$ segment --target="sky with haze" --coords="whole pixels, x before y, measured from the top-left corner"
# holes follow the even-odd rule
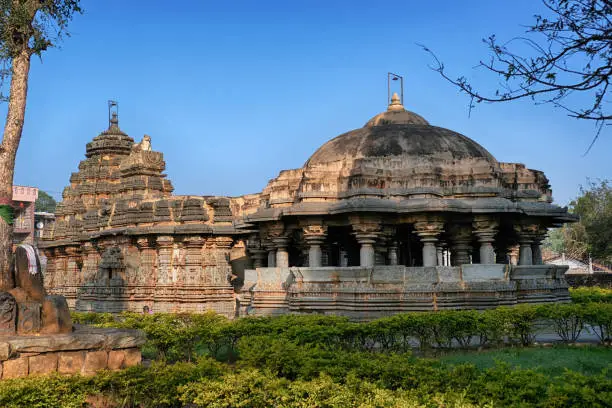
[[[454,77],[464,74],[484,87],[493,88],[498,79],[473,67],[489,53],[482,39],[494,33],[504,41],[523,33],[535,14],[543,12],[540,0],[335,1],[331,0],[237,1],[81,0],[86,13],[76,16],[61,47],[33,59],[24,132],[17,158],[15,184],[36,186],[58,198],[85,154],[85,144],[107,127],[107,99],[118,99],[120,127],[138,142],[145,133],[151,136],[153,149],[164,153],[168,175],[179,195],[239,195],[258,192],[283,169],[299,168],[320,145],[339,134],[362,126],[373,116],[387,108],[387,71],[398,73],[405,77],[405,106],[437,126],[448,128],[470,137],[490,151],[499,161],[524,163],[528,167],[544,171],[552,185],[555,202],[565,206],[590,179],[612,178],[612,132],[605,128],[590,154],[582,156],[596,132],[593,123],[569,118],[564,111],[548,106],[536,106],[529,100],[500,104],[481,104],[468,116],[469,99],[428,67],[432,58],[416,44],[424,44],[437,54]],[[1,105],[0,112],[4,116],[7,105]]]

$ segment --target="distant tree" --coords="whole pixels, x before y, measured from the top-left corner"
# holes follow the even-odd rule
[[[500,43],[494,34],[484,40],[492,54],[488,60],[479,62],[476,68],[483,68],[495,74],[501,79],[499,88],[491,92],[475,88],[464,75],[454,79],[446,73],[444,65],[430,49],[422,47],[435,58],[435,64],[432,68],[470,97],[470,109],[474,107],[474,103],[487,102],[505,102],[529,97],[537,103],[548,103],[566,110],[571,117],[594,121],[598,126],[598,130],[587,152],[596,140],[603,126],[609,124],[612,115],[609,109],[609,88],[612,71],[612,0],[541,0],[549,16],[535,15],[535,22],[528,26],[525,36],[516,37],[505,43]],[[590,98],[586,105],[571,96],[577,93],[587,94]]]
[[[57,203],[55,199],[52,196],[41,190],[39,190],[38,197],[35,203],[35,211],[54,213]]]
[[[608,263],[612,263],[612,182],[605,180],[598,183],[590,182],[587,189],[582,188],[580,197],[570,203],[570,211],[580,217],[580,221],[563,227],[553,231],[549,234],[548,243],[555,252],[565,252],[574,257],[585,259],[589,257]]]
[[[12,240],[12,212],[11,203],[15,158],[23,130],[31,56],[36,55],[40,57],[44,51],[56,45],[66,31],[67,25],[74,13],[81,12],[78,0],[0,0],[0,60],[3,67],[2,80],[10,78],[7,115],[0,147],[0,291],[14,287],[9,269]]]

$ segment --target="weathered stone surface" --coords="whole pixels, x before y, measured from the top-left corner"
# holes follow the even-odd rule
[[[8,343],[12,351],[17,353],[30,352],[44,353],[54,351],[63,351],[93,349],[115,349],[139,347],[147,340],[144,335],[140,330],[122,329],[112,329],[96,328],[85,326],[75,325],[75,331],[71,333],[33,336],[8,336],[0,337],[0,341]]]
[[[96,372],[103,369],[107,368],[108,354],[106,351],[100,350],[102,351],[87,351],[85,357],[83,367],[81,372],[85,375],[92,375]]]
[[[55,295],[45,296],[42,306],[42,327],[41,332],[42,334],[53,333],[70,333],[72,330],[72,322],[66,299],[62,296]]]
[[[0,335],[9,335],[14,334],[16,330],[16,326],[17,304],[13,295],[7,292],[0,292]]]
[[[58,356],[58,372],[61,374],[73,374],[80,373],[82,369],[84,363],[85,357],[85,351],[72,351],[70,352],[60,352]]]
[[[41,328],[41,303],[32,301],[34,302],[30,302],[18,303],[17,326],[17,332],[21,335],[34,334],[39,332]]]
[[[43,283],[42,273],[40,269],[40,262],[37,255],[36,258],[36,266],[37,272],[33,274],[29,272],[29,264],[26,250],[23,246],[18,246],[15,251],[15,263],[16,267],[15,276],[15,281],[16,287],[23,289],[26,292],[28,301],[34,301],[40,303],[43,301],[45,294]]]
[[[124,350],[111,350],[108,354],[108,361],[107,365],[109,370],[118,370],[124,367],[124,364],[126,355]]]
[[[135,366],[140,364],[142,360],[141,352],[140,349],[135,348],[125,349],[125,357],[124,366],[126,367],[130,367]]]
[[[58,365],[58,353],[46,353],[38,355],[29,357],[29,375],[44,374],[48,374],[57,371]]]
[[[28,375],[29,362],[29,357],[21,357],[13,359],[7,360],[2,363],[3,367],[3,371],[2,376],[3,379],[13,378],[24,377]]]
[[[7,360],[10,356],[11,354],[10,345],[8,342],[0,341],[0,361],[2,361]]]

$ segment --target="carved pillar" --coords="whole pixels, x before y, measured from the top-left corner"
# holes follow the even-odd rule
[[[443,249],[442,245],[436,245],[436,251],[437,265],[439,266],[443,266],[444,264],[444,260]]]
[[[493,244],[499,223],[496,219],[488,216],[475,216],[473,223],[474,232],[480,244],[479,256],[481,264],[495,264],[496,262],[495,253],[493,248]]]
[[[276,249],[274,246],[274,244],[270,243],[267,247],[267,266],[270,267],[276,267]]]
[[[185,276],[184,283],[188,285],[197,285],[202,283],[200,281],[202,277],[202,249],[205,243],[204,237],[199,236],[189,236],[182,240],[186,251],[185,262]]]
[[[471,232],[471,226],[467,224],[451,224],[449,227],[451,246],[451,262],[452,266],[458,266],[470,263]]]
[[[231,248],[234,242],[231,237],[214,237],[215,253],[215,258],[216,262],[213,282],[218,285],[229,285],[232,275],[231,270],[231,266],[229,262]]]
[[[140,266],[137,279],[139,284],[150,285],[156,283],[155,271],[156,255],[155,244],[150,238],[145,236],[146,237],[140,237],[136,240],[136,244],[139,250]]]
[[[272,239],[275,245],[276,249],[276,266],[282,268],[289,267],[289,258],[287,249],[289,241],[289,237],[280,237]]]
[[[82,282],[81,268],[82,270],[83,260],[82,255],[80,247],[71,247],[73,246],[64,248],[68,257],[67,272],[67,285],[80,285],[84,282]]]
[[[437,266],[437,257],[436,244],[438,241],[438,236],[443,230],[444,223],[438,219],[429,219],[425,220],[419,220],[414,224],[415,232],[419,237],[423,245],[423,266]]]
[[[532,260],[534,265],[539,265],[543,264],[542,253],[542,242],[546,237],[547,231],[545,227],[540,227],[533,237],[533,241],[531,245],[532,253]]]
[[[539,229],[537,224],[520,224],[515,226],[515,231],[517,232],[519,239],[519,258],[518,265],[532,265],[533,263],[532,244],[534,243],[534,239],[537,237]]]
[[[95,281],[97,273],[98,267],[99,255],[96,247],[92,242],[88,241],[82,244],[83,258],[83,279],[84,283],[91,283]]]
[[[375,222],[364,222],[362,221],[353,225],[354,234],[360,246],[360,266],[365,267],[373,267],[375,263],[375,256],[374,245],[380,233],[380,225]]]
[[[398,246],[397,241],[393,240],[389,243],[388,250],[388,255],[389,265],[398,265]]]
[[[325,240],[327,232],[327,226],[323,225],[311,225],[303,227],[304,238],[308,246],[308,267],[322,267],[322,253],[321,246]]]
[[[174,239],[172,236],[156,236],[157,254],[157,283],[164,285],[170,283],[171,277],[172,253],[173,249]]]
[[[262,247],[260,239],[256,236],[251,236],[247,242],[247,250],[249,254],[252,261],[253,268],[257,269],[262,267],[264,263],[263,261],[266,256],[267,252]]]

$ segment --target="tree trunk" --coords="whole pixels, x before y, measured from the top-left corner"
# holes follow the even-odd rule
[[[30,55],[28,50],[24,50],[12,59],[12,74],[8,109],[2,142],[0,146],[0,204],[10,204],[12,200],[12,189],[16,154],[22,134],[26,105],[27,90],[30,65]],[[0,217],[0,291],[8,290],[14,287],[14,282],[10,267],[10,262],[12,250],[12,234],[13,228]]]

